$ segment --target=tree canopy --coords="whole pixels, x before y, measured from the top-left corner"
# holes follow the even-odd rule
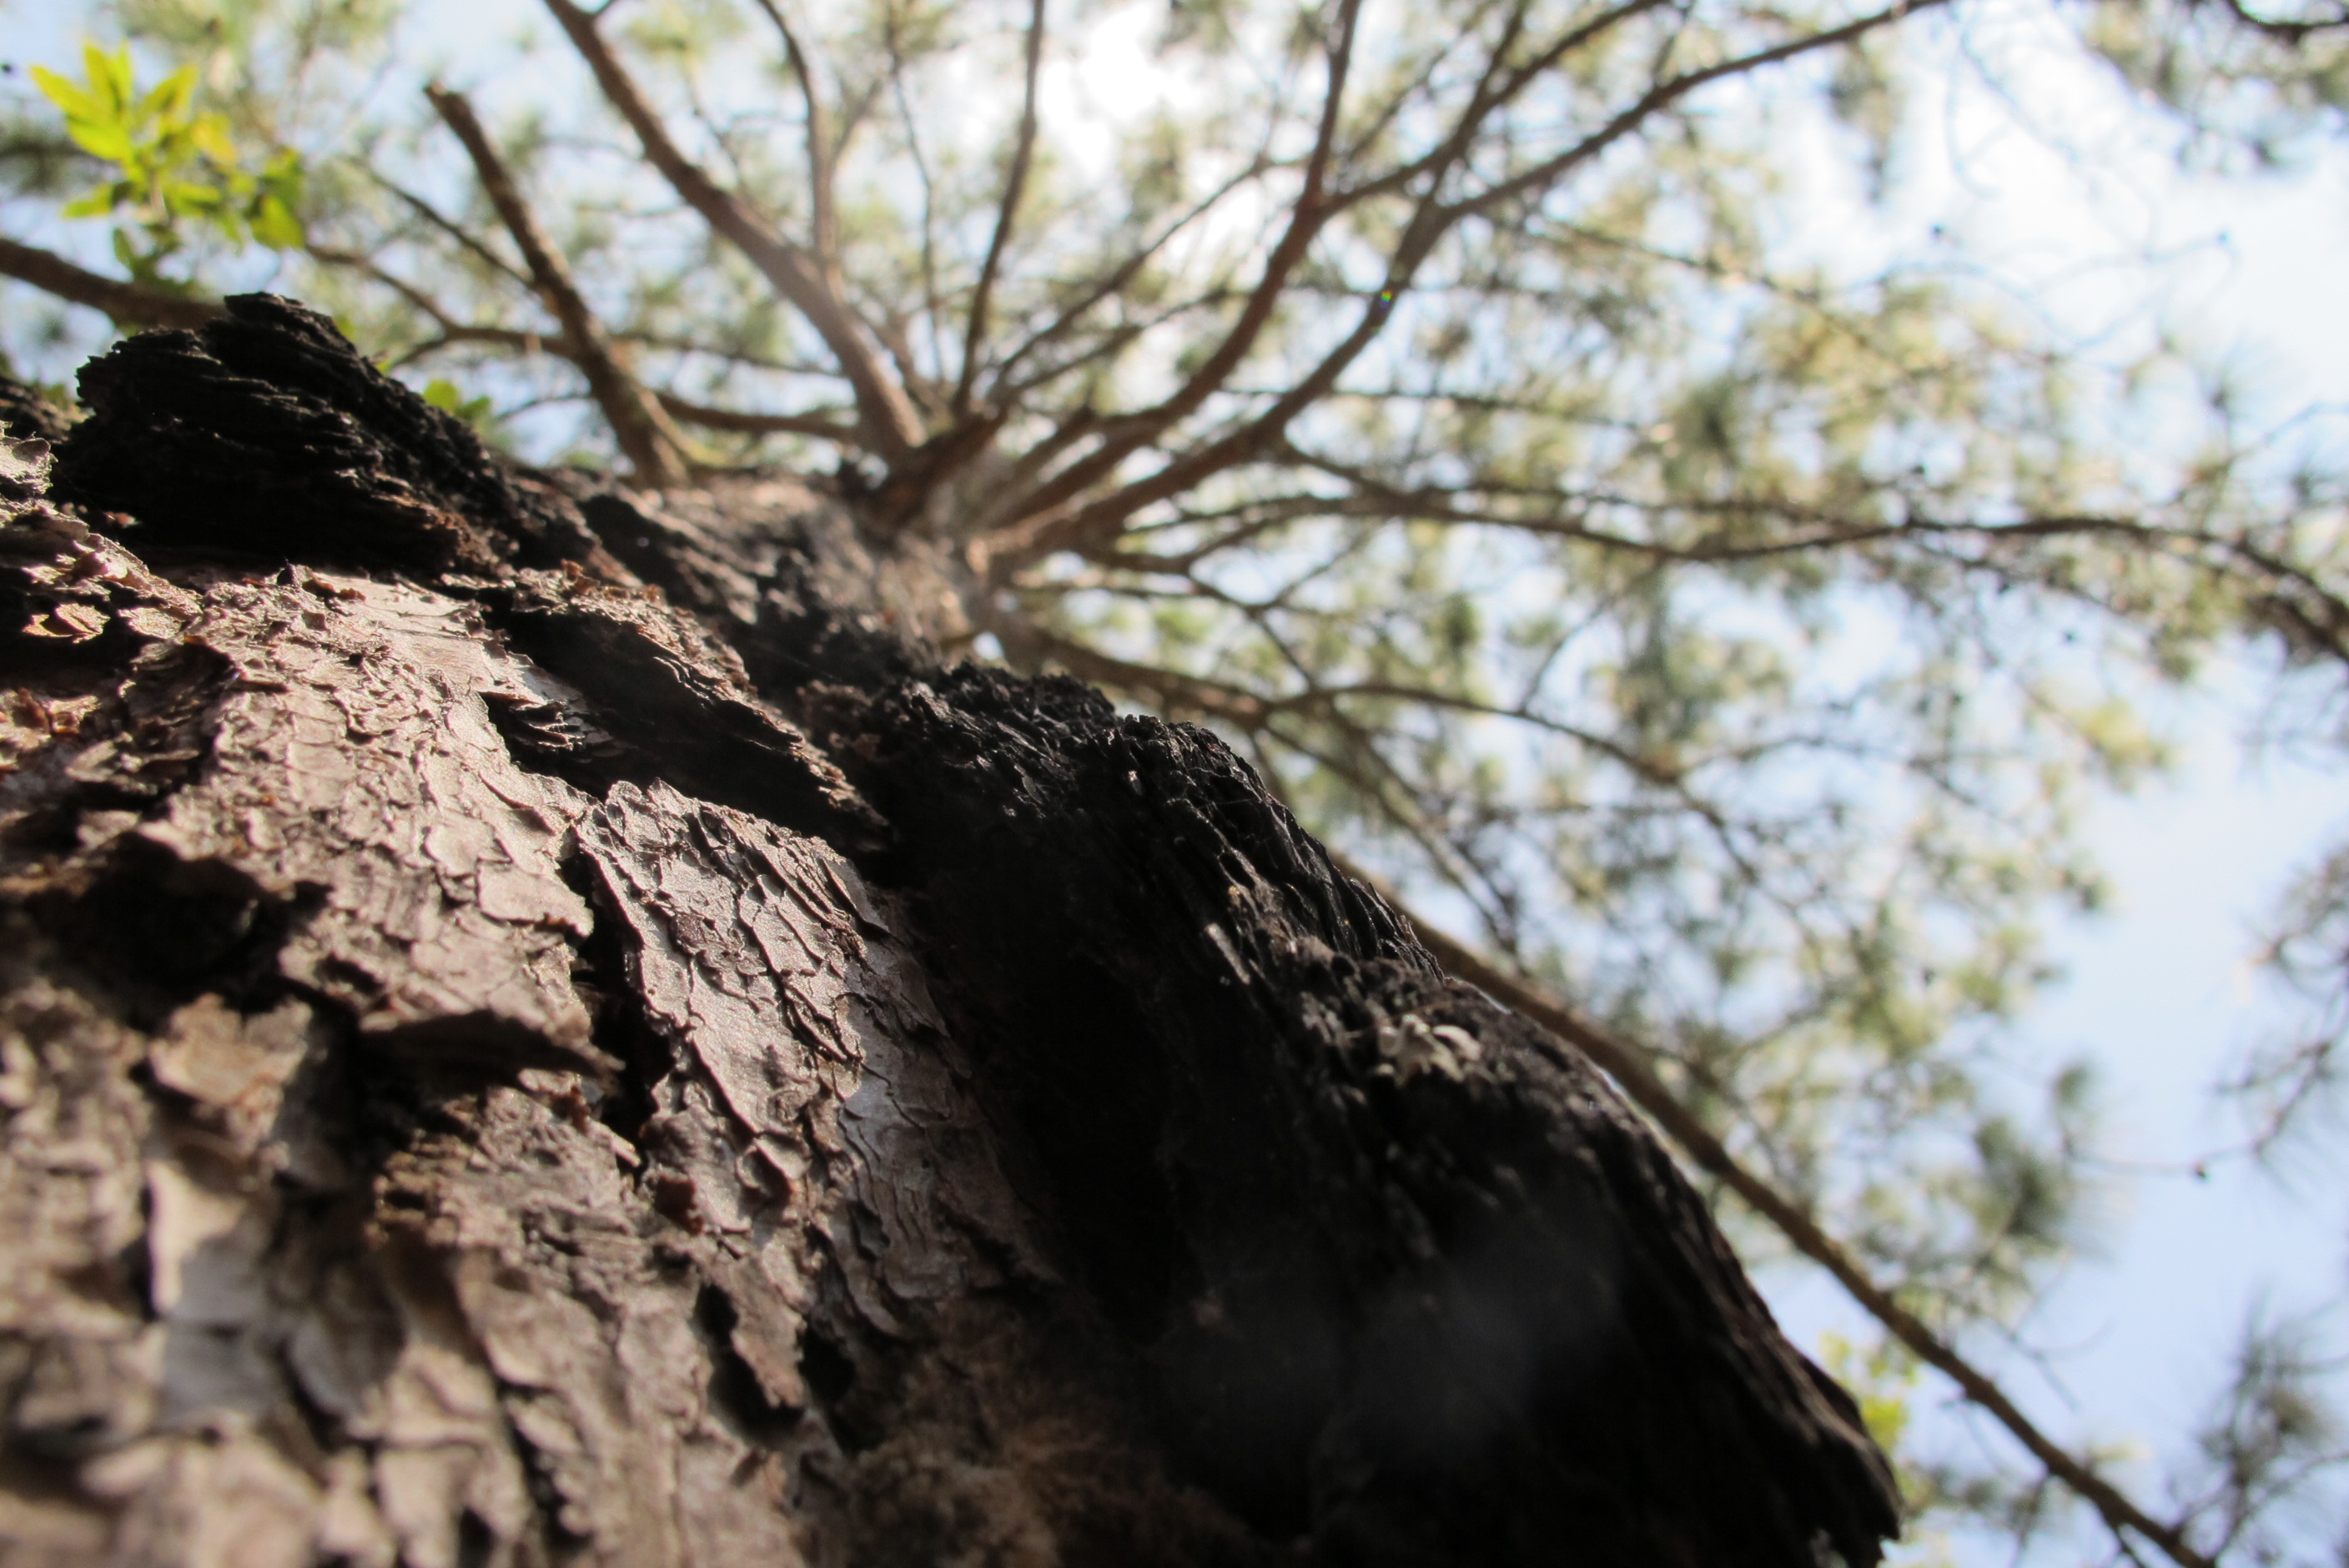
[[[1791,1250],[1838,1276],[1885,1330],[1849,1360],[1891,1442],[1921,1360],[2020,1442],[2006,1468],[1908,1455],[1919,1514],[2030,1534],[2076,1497],[2121,1557],[2316,1561],[2321,1542],[2291,1514],[2342,1456],[2308,1346],[2282,1334],[2251,1343],[2165,1500],[2131,1496],[2036,1428],[1982,1367],[2082,1232],[2094,1085],[2077,1063],[2012,1072],[2000,1031],[2048,974],[2041,929],[2102,893],[2075,829],[2085,806],[2166,766],[2147,702],[2221,667],[2316,748],[2349,745],[2349,537],[2336,441],[2315,417],[2255,425],[2222,378],[2184,399],[2158,346],[2116,365],[1944,246],[1857,265],[1806,222],[1831,188],[1860,210],[1899,186],[1911,98],[1982,20],[1979,0],[1456,0],[1310,5],[616,0],[456,9],[382,0],[118,0],[88,12],[91,49],[25,82],[0,144],[15,199],[0,272],[23,284],[1,328],[19,368],[57,376],[101,328],[199,324],[224,289],[263,283],[330,310],[359,346],[530,461],[618,465],[647,489],[766,464],[834,475],[875,534],[938,562],[947,652],[1071,671],[1135,704],[1216,727],[1313,828],[1454,934],[1468,976],[1577,1032],[1717,1186],[1754,1256]],[[2252,175],[2334,131],[2349,96],[2349,16],[2329,1],[2099,0],[2049,14],[2171,121],[2182,153]],[[2243,1068],[2255,1138],[2280,1137],[2322,1101],[2343,1024],[2344,860],[2315,847],[2271,956],[2312,997],[2311,1028]]]

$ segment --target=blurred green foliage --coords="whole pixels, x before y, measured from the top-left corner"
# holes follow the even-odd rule
[[[64,216],[128,219],[113,232],[114,253],[134,281],[150,285],[171,281],[165,268],[187,247],[193,229],[210,229],[233,245],[251,242],[276,251],[297,250],[305,241],[299,212],[305,178],[300,155],[281,149],[254,166],[235,144],[226,115],[196,109],[197,68],[185,64],[143,92],[135,82],[129,45],[109,51],[93,43],[84,48],[84,79],[78,82],[37,65],[31,73],[41,92],[63,114],[67,136],[85,152],[113,166],[114,178],[65,205]]]

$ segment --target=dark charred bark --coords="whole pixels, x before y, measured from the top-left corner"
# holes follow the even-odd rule
[[[1737,1564],[1873,1563],[1897,1521],[1890,1479],[1847,1397],[1784,1341],[1687,1183],[1605,1082],[1565,1045],[1454,981],[1205,731],[1119,715],[1079,685],[937,665],[922,634],[952,620],[953,573],[913,540],[879,552],[823,487],[781,477],[649,497],[505,468],[295,305],[248,297],[207,328],[136,337],[85,370],[86,418],[59,446],[0,449],[6,710],[0,714],[0,1563],[275,1563]]]
[[[65,414],[36,389],[0,375],[0,436],[14,440],[36,440],[50,444],[61,440],[68,428]]]

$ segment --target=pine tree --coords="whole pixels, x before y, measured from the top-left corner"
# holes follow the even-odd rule
[[[2137,716],[2074,682],[2084,647],[2158,684],[2246,648],[2335,682],[2349,648],[2337,484],[2225,417],[2165,456],[2098,436],[2085,366],[1955,272],[1848,276],[1791,260],[1770,200],[1786,106],[1816,100],[1879,178],[1895,154],[1908,44],[1943,7],[1538,6],[1102,9],[545,5],[539,36],[437,62],[381,8],[144,4],[117,17],[140,46],[46,77],[13,166],[113,243],[111,269],[0,240],[0,273],[138,328],[79,373],[80,423],[28,394],[9,417],[57,440],[54,473],[20,457],[18,707],[19,1170],[107,1148],[67,1219],[47,1178],[20,1177],[23,1233],[78,1235],[11,1314],[39,1518],[161,1553],[275,1501],[290,1562],[351,1528],[354,1555],[730,1556],[777,1529],[813,1557],[1240,1561],[1298,1539],[1328,1561],[1547,1561],[1561,1532],[1606,1562],[1867,1560],[1890,1522],[1880,1462],[1847,1400],[1780,1341],[1706,1218],[1592,1065],[1670,1139],[1740,1241],[1806,1255],[1884,1326],[1880,1369],[1930,1366],[2022,1443],[2034,1474],[1903,1477],[1912,1503],[2022,1515],[2049,1478],[2133,1550],[2190,1564],[2242,1543],[2328,1452],[2304,1354],[2257,1354],[2213,1442],[2214,1489],[2167,1516],[2049,1439],[1961,1346],[2023,1303],[2073,1238],[2085,1080],[2055,1070],[2045,1126],[2023,1123],[1982,1083],[1982,1041],[2040,979],[2039,912],[2098,895],[2067,827],[2080,799],[2160,765]],[[2270,154],[2340,99],[2336,21],[2108,5],[2081,14],[2088,41],[2223,147]],[[2339,881],[2315,877],[2281,955],[2329,998]],[[2323,1079],[2338,1027],[2294,1042],[2261,1081],[2288,1109]],[[442,1441],[392,1430],[427,1384],[473,1424]],[[262,268],[335,319],[222,289]],[[1381,879],[1475,929],[1474,949],[1372,890]],[[1175,727],[999,670],[1077,676]]]

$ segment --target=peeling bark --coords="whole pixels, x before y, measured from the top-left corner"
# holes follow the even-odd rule
[[[506,469],[295,305],[249,296],[211,326],[132,338],[84,372],[88,416],[58,444],[0,447],[0,1563],[307,1564],[1754,1564],[1873,1563],[1898,1518],[1889,1475],[1846,1396],[1785,1342],[1671,1160],[1572,1049],[1454,981],[1205,731],[1120,715],[1075,683],[939,666],[924,636],[956,630],[953,563],[916,540],[868,544],[844,499],[785,477],[651,496]]]

